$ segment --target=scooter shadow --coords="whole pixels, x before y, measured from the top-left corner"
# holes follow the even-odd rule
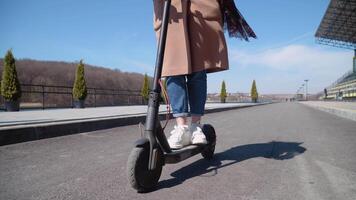
[[[274,141],[266,143],[259,143],[243,145],[234,147],[222,152],[215,154],[212,160],[201,159],[190,164],[170,174],[173,178],[161,181],[158,185],[157,189],[160,189],[173,187],[182,183],[186,180],[198,176],[204,176],[208,177],[217,175],[219,169],[253,158],[261,157],[266,158],[278,160],[282,160],[291,159],[296,156],[305,152],[307,148],[305,148],[300,145],[304,143]],[[229,162],[223,162],[224,161],[231,161]]]

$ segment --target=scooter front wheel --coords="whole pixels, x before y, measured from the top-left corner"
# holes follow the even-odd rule
[[[128,178],[131,186],[139,192],[147,192],[153,190],[156,186],[158,182],[161,175],[163,163],[162,154],[160,150],[159,153],[157,162],[156,167],[153,171],[148,169],[149,155],[149,150],[142,147],[135,147],[131,152],[127,164]]]
[[[208,143],[206,147],[202,152],[201,154],[204,158],[209,160],[213,158],[215,149],[216,141],[216,134],[215,130],[212,125],[208,124],[205,124],[202,129],[204,134],[205,134],[206,138]]]

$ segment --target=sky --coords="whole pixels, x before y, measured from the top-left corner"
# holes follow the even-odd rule
[[[17,59],[30,58],[28,59],[76,62],[83,58],[85,63],[130,72],[146,73],[153,76],[156,51],[156,40],[153,28],[153,2],[149,0],[58,0],[54,1],[44,0],[0,0],[0,56],[5,54],[10,47]],[[226,36],[228,47],[230,70],[221,72],[208,74],[208,93],[219,92],[223,80],[225,80],[228,92],[249,92],[253,81],[256,80],[257,88],[260,94],[273,93],[295,93],[307,78],[309,93],[320,92],[339,77],[352,68],[353,51],[316,44],[314,36],[329,3],[329,0],[234,0],[238,8],[257,35],[259,39],[248,42]]]

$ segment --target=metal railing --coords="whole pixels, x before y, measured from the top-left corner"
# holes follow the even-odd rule
[[[335,81],[329,86],[326,88],[330,89],[334,87],[338,84],[340,83],[347,77],[354,73],[353,70],[350,70],[345,73],[339,78]]]
[[[69,86],[42,85],[30,84],[21,84],[21,88],[22,94],[20,107],[23,109],[30,109],[63,108],[73,108],[73,104],[74,100],[72,95],[72,91],[73,87]],[[87,88],[87,97],[85,101],[85,107],[111,106],[128,105],[141,105],[145,103],[144,99],[141,95],[139,90],[105,89],[107,88]],[[0,99],[0,109],[4,110],[4,99],[2,96]]]

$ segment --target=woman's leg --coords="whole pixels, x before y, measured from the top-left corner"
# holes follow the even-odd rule
[[[188,81],[187,82],[190,110],[191,115],[192,117],[191,122],[192,122],[189,129],[192,134],[191,143],[194,144],[206,144],[207,142],[205,135],[202,130],[201,127],[200,123],[201,117],[204,113],[205,104],[207,95],[207,83],[206,70],[194,73],[193,73],[187,76]]]
[[[204,111],[207,95],[207,77],[205,69],[204,71],[201,71],[193,73],[187,76],[187,83],[189,102],[190,107],[190,111],[192,118],[192,123],[199,123],[201,119],[201,116],[204,115]]]
[[[167,77],[167,90],[173,112],[173,117],[175,117],[177,122],[177,126],[175,126],[171,133],[170,137],[168,138],[168,142],[171,148],[181,148],[191,143],[191,134],[188,127],[187,122],[187,116],[189,115],[188,108],[188,97],[186,83],[186,77],[183,75],[179,76],[175,76]]]
[[[181,75],[177,76],[171,76],[166,78],[167,87],[167,91],[172,109],[173,115],[176,119],[178,125],[186,125],[187,123],[187,117],[189,116],[188,107],[188,96],[186,83],[186,79],[185,75]]]
[[[187,117],[176,117],[176,121],[177,125],[187,125]]]

